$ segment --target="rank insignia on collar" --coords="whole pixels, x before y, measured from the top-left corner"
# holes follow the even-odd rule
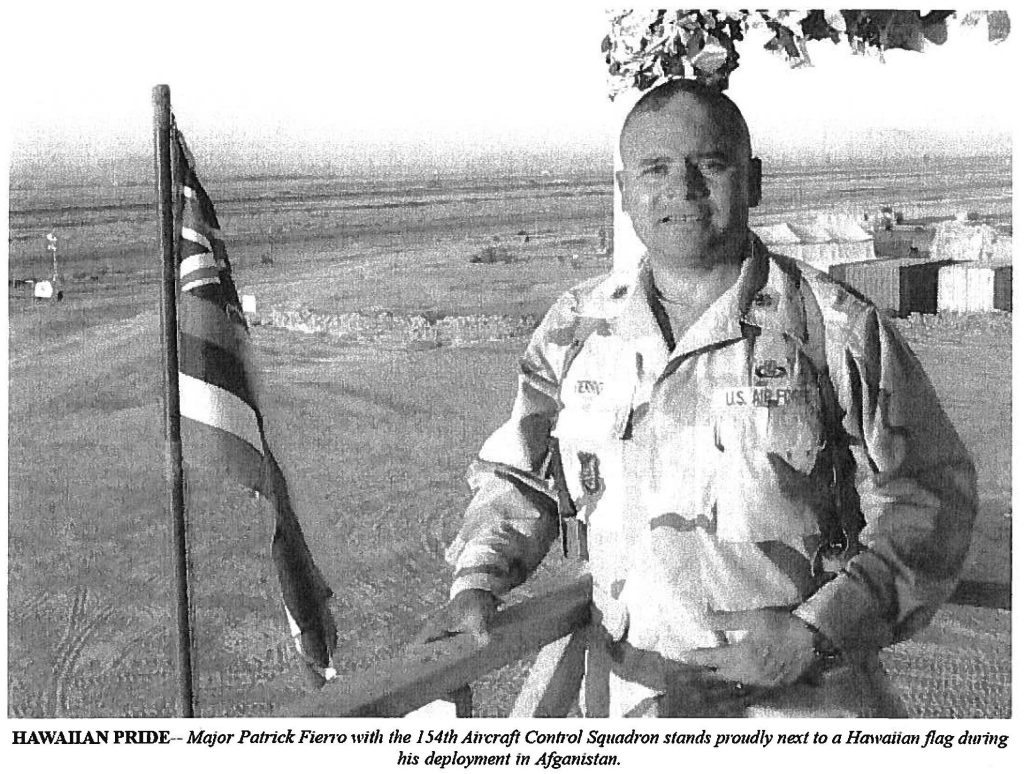
[[[785,376],[787,372],[785,366],[780,364],[775,359],[768,359],[759,364],[754,367],[754,372],[755,376],[761,379],[770,379],[779,378]]]

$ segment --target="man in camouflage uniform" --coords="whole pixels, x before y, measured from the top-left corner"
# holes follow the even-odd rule
[[[469,477],[476,493],[448,557],[456,569],[450,604],[434,631],[471,631],[483,638],[499,596],[524,580],[542,560],[559,531],[558,488],[566,489],[593,579],[594,631],[587,656],[587,715],[740,715],[745,714],[898,716],[878,663],[878,650],[923,628],[953,589],[966,552],[976,507],[975,470],[918,361],[886,319],[873,306],[806,266],[768,252],[748,228],[748,209],[760,202],[760,164],[751,155],[748,130],[737,107],[721,94],[687,81],[672,81],[646,94],[628,116],[621,135],[623,205],[647,251],[638,271],[611,274],[586,283],[560,297],[537,329],[526,352],[511,418],[486,441]]]

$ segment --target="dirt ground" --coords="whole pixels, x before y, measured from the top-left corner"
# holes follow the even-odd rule
[[[151,278],[109,278],[70,285],[63,304],[10,301],[9,712],[16,717],[173,715],[169,532],[164,502],[158,292]],[[342,675],[396,652],[446,596],[449,574],[442,557],[469,497],[462,476],[476,449],[510,406],[521,338],[425,347],[258,325],[252,333],[271,404],[265,406],[273,446],[286,473],[316,559],[335,592],[334,609],[342,634],[337,666]],[[561,290],[601,269],[594,243],[566,244],[572,232],[552,230],[528,245],[514,242],[514,231],[500,232],[499,241],[513,246],[522,263],[470,266],[468,257],[493,240],[492,231],[476,228],[455,239],[440,232],[350,240],[342,247],[278,244],[272,267],[240,252],[239,291],[256,295],[259,317],[276,310],[447,315],[538,316]],[[271,515],[244,492],[190,469],[188,489],[198,713],[205,716],[263,715],[286,706],[305,690],[293,657],[270,559]],[[907,325],[908,333],[978,464],[983,500],[966,576],[1010,582],[1011,339],[1008,320],[963,327]],[[1009,714],[1010,613],[947,607],[927,632],[887,654],[887,662],[914,715],[999,718]],[[479,713],[506,714],[524,666],[514,665],[475,687]],[[551,560],[521,593],[551,585],[568,569]],[[596,232],[597,222],[574,231]],[[575,268],[567,258],[582,253]]]

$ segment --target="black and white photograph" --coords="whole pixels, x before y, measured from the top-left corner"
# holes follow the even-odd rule
[[[7,235],[7,746],[89,742],[106,728],[169,729],[178,748],[272,742],[370,757],[374,768],[616,767],[627,772],[703,745],[709,763],[729,745],[822,744],[820,759],[873,745],[999,761],[1011,740],[1013,165],[1021,29],[1013,8],[745,10],[606,8],[600,3],[207,3],[43,2],[5,9],[4,140]]]

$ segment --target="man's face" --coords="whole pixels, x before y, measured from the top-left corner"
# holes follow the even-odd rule
[[[740,259],[747,237],[748,208],[756,203],[759,182],[740,129],[729,113],[688,93],[679,93],[657,111],[636,115],[622,135],[621,149],[624,168],[619,177],[624,206],[655,267],[664,269],[707,266]]]

